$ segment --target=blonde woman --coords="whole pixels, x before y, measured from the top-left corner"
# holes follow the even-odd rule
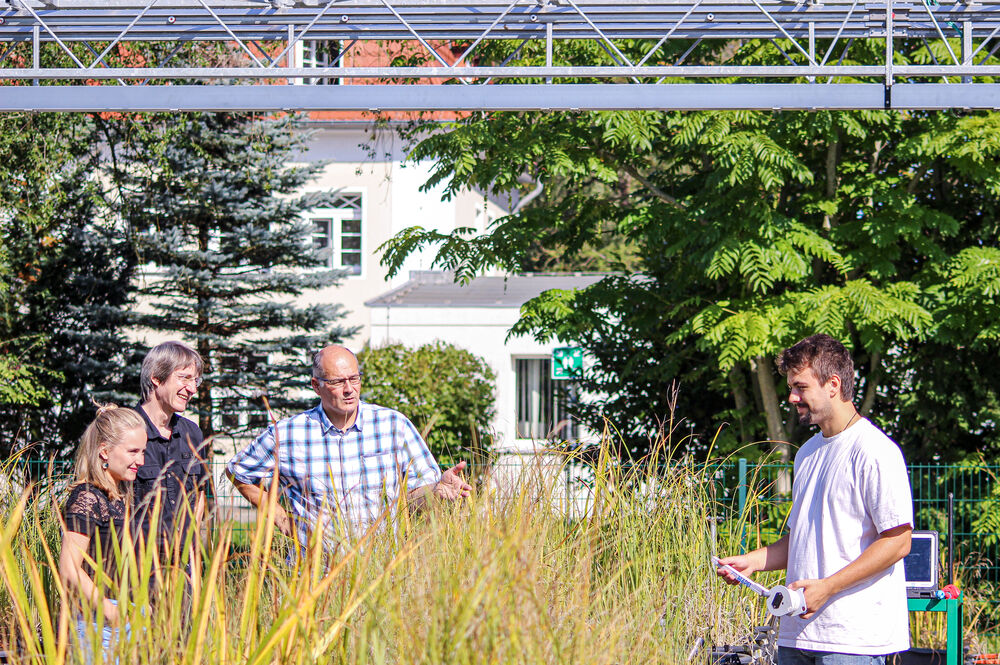
[[[116,639],[119,621],[116,601],[109,597],[110,585],[117,582],[116,539],[118,548],[132,547],[131,543],[120,542],[132,513],[132,485],[138,469],[143,463],[147,439],[144,421],[134,410],[109,405],[99,406],[95,420],[87,427],[77,450],[74,481],[63,512],[65,524],[60,557],[60,575],[65,584],[90,603],[84,603],[103,613],[104,625],[102,640],[106,649]],[[85,619],[79,618],[78,629],[82,640],[86,634]],[[100,575],[93,567],[94,562],[101,564]]]

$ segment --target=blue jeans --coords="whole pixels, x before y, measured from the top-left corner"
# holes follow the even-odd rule
[[[93,634],[97,629],[98,622],[94,620],[88,621],[81,617],[77,617],[77,631],[88,665],[94,665],[93,642]],[[101,643],[102,652],[99,663],[105,663],[108,659],[108,652],[123,636],[127,637],[131,633],[127,623],[123,629],[106,625],[102,626]],[[115,599],[109,602],[117,605]],[[115,659],[115,664],[119,661]]]
[[[874,656],[870,655],[846,654],[798,649],[791,647],[778,646],[777,665],[885,665],[886,659],[885,655]]]

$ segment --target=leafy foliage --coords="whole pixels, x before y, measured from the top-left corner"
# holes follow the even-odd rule
[[[39,376],[42,368],[24,364],[15,356],[1,356],[0,361],[0,403],[5,405],[28,406],[35,406],[44,401],[50,395],[39,382]]]
[[[16,448],[32,444],[37,455],[67,455],[93,415],[92,399],[124,401],[120,388],[129,370],[128,353],[130,346],[121,331],[132,292],[131,279],[136,260],[129,236],[114,214],[113,192],[100,177],[100,124],[91,117],[53,114],[9,114],[0,118],[0,279],[0,384],[0,458],[5,458]]]
[[[476,459],[482,450],[494,412],[494,394],[495,374],[484,360],[461,348],[440,341],[413,348],[395,344],[365,349],[358,355],[365,374],[362,397],[367,401],[399,410],[411,420],[424,437],[432,453],[444,469],[471,455]]]
[[[68,455],[94,412],[93,399],[126,403],[136,399],[140,353],[124,334],[135,290],[135,269],[139,260],[127,215],[122,214],[122,171],[131,167],[118,159],[119,138],[129,134],[134,117],[118,114],[13,114],[0,116],[0,460],[16,448],[31,445],[36,455]],[[107,66],[132,66],[145,61],[198,61],[222,64],[233,58],[226,44],[191,43],[177,49],[169,43],[118,43],[105,56]],[[39,55],[42,67],[70,66],[72,59],[59,43],[42,43]],[[33,57],[30,42],[12,46],[6,62],[28,62]],[[70,43],[65,46],[86,63],[95,57],[86,43]],[[16,94],[16,86],[29,82],[10,82],[9,94]]]
[[[387,244],[384,261],[393,272],[411,252],[433,246],[437,265],[454,270],[461,280],[488,269],[535,270],[542,249],[560,253],[563,267],[574,268],[574,259],[612,242],[632,247],[634,260],[582,294],[545,294],[525,306],[517,331],[579,343],[599,362],[583,379],[581,394],[602,396],[578,407],[592,423],[602,415],[627,431],[630,454],[640,454],[670,411],[670,385],[676,380],[689,395],[680,412],[695,420],[702,444],[712,437],[719,417],[737,425],[720,440],[728,448],[763,439],[782,442],[802,436],[792,414],[783,414],[772,359],[780,349],[811,333],[825,332],[841,339],[852,349],[859,372],[859,408],[873,415],[910,453],[960,455],[961,449],[944,448],[929,434],[956,428],[991,435],[996,389],[986,386],[957,415],[939,407],[970,378],[917,359],[968,346],[997,353],[997,186],[1000,116],[989,114],[876,112],[740,112],[473,113],[432,134],[417,126],[403,133],[417,142],[411,157],[437,162],[427,186],[442,185],[449,196],[467,186],[498,195],[513,191],[524,197],[539,182],[545,193],[476,236],[465,230],[445,235],[409,228]],[[768,44],[749,42],[732,54],[729,64],[765,62],[782,56]],[[913,382],[908,366],[930,390],[931,402],[906,394]],[[619,43],[629,57],[638,57],[649,44]],[[558,51],[556,62],[570,62],[580,51]],[[503,51],[485,49],[483,62],[501,59]],[[670,50],[656,56],[669,63]]]

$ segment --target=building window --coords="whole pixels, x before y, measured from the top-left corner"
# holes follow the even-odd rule
[[[576,424],[569,415],[565,405],[567,398],[572,395],[572,388],[561,384],[565,382],[551,380],[551,358],[520,358],[515,360],[516,400],[516,426],[518,438],[559,440],[567,441],[576,439]]]
[[[260,354],[246,354],[234,352],[219,352],[218,359],[219,369],[223,372],[230,374],[239,373],[243,373],[251,377],[256,374],[261,367],[267,365],[267,356]]]
[[[311,244],[319,253],[327,267],[343,269],[352,275],[361,275],[363,271],[363,243],[362,198],[361,194],[340,194],[335,202],[336,208],[325,209],[314,211],[310,217]]]
[[[362,258],[361,249],[362,245],[361,230],[361,223],[360,219],[346,219],[340,221],[341,229],[340,239],[341,243],[341,267],[349,268],[352,274],[361,274]]]
[[[251,431],[257,431],[269,425],[268,415],[261,404],[255,403],[249,411],[248,420],[248,426]]]
[[[332,252],[333,240],[333,235],[332,230],[333,222],[330,218],[320,217],[316,217],[312,219],[312,243],[313,247],[325,260],[328,266]]]
[[[340,42],[335,40],[302,40],[301,68],[315,68],[336,67],[340,65],[341,47]],[[338,85],[341,81],[340,77],[317,77],[301,79],[304,85]]]

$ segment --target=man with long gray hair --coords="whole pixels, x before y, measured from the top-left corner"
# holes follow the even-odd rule
[[[161,509],[158,539],[168,545],[178,533],[182,539],[190,526],[200,524],[205,512],[205,489],[210,477],[206,464],[207,452],[203,434],[196,423],[180,415],[187,407],[201,383],[204,363],[197,351],[179,341],[168,341],[154,347],[144,358],[141,369],[141,400],[136,409],[146,423],[147,443],[144,465],[138,471],[135,487],[136,504],[147,531],[155,498],[159,497]]]

